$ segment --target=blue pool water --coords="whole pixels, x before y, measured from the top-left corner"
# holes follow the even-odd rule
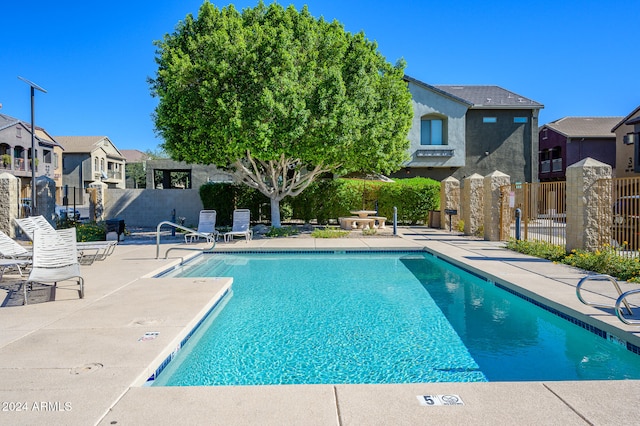
[[[585,330],[486,281],[425,253],[324,253],[320,254],[216,254],[172,273],[181,276],[230,276],[234,278],[232,296],[208,318],[152,385],[157,386],[244,385],[346,383],[397,383],[613,379],[640,378],[640,358],[623,347]]]

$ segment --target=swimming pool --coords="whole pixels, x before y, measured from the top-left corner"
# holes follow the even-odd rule
[[[173,272],[177,276],[234,276],[233,295],[205,321],[171,363],[154,381],[153,386],[185,386],[350,383],[394,383],[624,379],[640,379],[640,358],[626,349],[499,288],[494,284],[423,252],[370,252],[364,253],[325,253],[218,254],[206,256]]]

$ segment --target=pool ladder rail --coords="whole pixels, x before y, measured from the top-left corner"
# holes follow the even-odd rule
[[[629,303],[626,298],[633,294],[640,293],[640,288],[633,289],[622,293],[622,291],[617,280],[612,276],[604,274],[591,274],[581,278],[576,287],[576,293],[578,298],[583,304],[595,307],[604,308],[613,308],[618,318],[624,323],[630,325],[640,325],[640,320],[634,320],[626,318],[623,313],[622,305],[624,305],[628,316],[633,316],[633,312]],[[612,283],[618,295],[618,297],[614,305],[594,303],[586,301],[581,294],[581,290],[584,283],[588,281],[608,281]]]
[[[174,223],[170,221],[164,221],[157,224],[156,237],[156,259],[160,258],[159,257],[160,251],[160,231],[162,226],[166,225],[170,226],[174,228],[181,229],[188,232],[202,237],[206,239],[211,242],[210,235],[200,233],[190,228]],[[213,251],[216,245],[216,240],[214,237],[212,243],[211,247],[204,248],[180,247],[172,247],[167,250],[165,254],[164,258],[167,259],[169,252],[173,250],[186,250],[193,251],[208,252]]]

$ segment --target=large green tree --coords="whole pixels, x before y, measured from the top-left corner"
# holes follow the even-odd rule
[[[411,97],[404,81],[404,60],[392,65],[378,52],[376,43],[367,40],[362,32],[355,34],[346,32],[342,24],[314,18],[305,6],[300,12],[292,6],[286,8],[274,3],[267,6],[261,1],[254,7],[238,11],[231,5],[220,10],[205,0],[195,18],[190,14],[178,24],[174,32],[156,43],[157,74],[150,80],[151,92],[160,99],[154,115],[156,130],[164,140],[162,147],[175,160],[219,166],[231,171],[244,183],[257,189],[271,199],[272,226],[280,227],[279,201],[288,196],[296,196],[321,174],[330,171],[340,173],[359,171],[388,173],[399,168],[406,158],[407,138],[412,116]]]

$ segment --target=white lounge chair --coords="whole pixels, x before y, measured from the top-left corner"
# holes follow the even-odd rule
[[[205,238],[209,242],[217,241],[219,233],[215,228],[216,222],[216,210],[201,210],[199,214],[199,221],[197,230],[194,232],[185,234],[185,243],[190,243],[200,238]]]
[[[72,280],[76,281],[79,287],[78,291],[80,299],[84,297],[84,280],[81,274],[76,245],[76,228],[70,228],[58,231],[54,234],[41,229],[35,229],[33,236],[33,256],[32,267],[27,280],[24,285],[24,304],[28,304],[28,288],[35,283],[52,284],[57,287],[57,282]]]
[[[250,227],[250,209],[236,209],[233,213],[233,223],[231,232],[226,232],[224,235],[225,242],[231,241],[234,236],[244,236],[247,242],[252,239],[253,233]]]
[[[32,252],[22,245],[18,243],[7,235],[4,232],[0,231],[0,256],[4,258],[15,259],[30,259],[32,255]]]
[[[93,241],[91,242],[78,242],[76,245],[81,263],[86,264],[90,264],[97,260],[103,260],[114,252],[117,241]],[[33,234],[35,229],[39,229],[52,234],[56,231],[46,219],[42,216],[33,216],[13,220],[28,238],[33,240]]]
[[[16,242],[3,232],[0,230],[0,280],[2,280],[5,270],[9,268],[16,268],[21,278],[23,275],[22,268],[28,266],[31,262],[32,252]]]

